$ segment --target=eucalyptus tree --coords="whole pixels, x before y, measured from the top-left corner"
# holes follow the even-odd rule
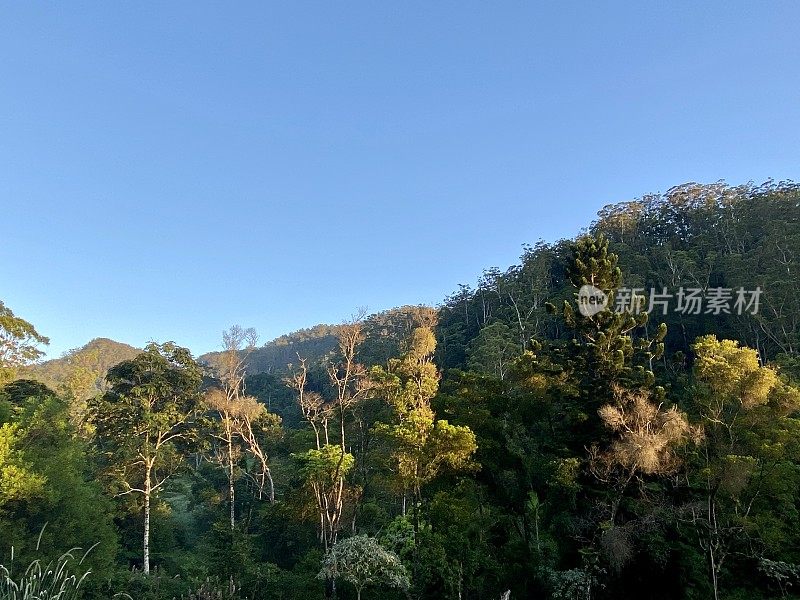
[[[204,397],[204,404],[212,418],[209,429],[210,436],[215,443],[212,454],[212,459],[222,467],[226,474],[229,509],[229,522],[232,530],[236,525],[236,482],[242,470],[239,466],[244,455],[248,455],[257,461],[259,468],[258,474],[250,474],[257,487],[257,495],[260,499],[266,492],[270,501],[274,502],[275,496],[274,485],[267,454],[262,443],[262,432],[279,427],[280,419],[274,415],[269,414],[265,406],[246,393],[245,383],[247,359],[255,349],[258,337],[253,327],[245,329],[237,325],[223,332],[223,350],[217,357],[214,364],[218,385],[208,390]]]
[[[96,444],[104,460],[106,470],[117,496],[136,494],[141,495],[143,519],[142,563],[144,573],[150,573],[150,527],[152,502],[168,481],[181,467],[190,444],[196,437],[196,418],[200,407],[202,372],[189,350],[168,342],[163,344],[151,343],[135,358],[121,363],[109,370],[107,377],[110,388],[105,394],[92,402],[93,423],[96,428]]]
[[[301,359],[300,368],[287,377],[287,384],[294,389],[304,418],[314,431],[315,447],[296,456],[302,465],[302,470],[309,486],[313,491],[319,515],[319,537],[326,553],[336,541],[341,525],[348,490],[345,478],[356,460],[348,450],[346,422],[351,411],[367,397],[370,383],[366,369],[357,359],[358,350],[364,339],[362,314],[337,328],[338,355],[326,365],[326,369],[330,384],[330,399],[308,389],[308,367],[306,361]]]

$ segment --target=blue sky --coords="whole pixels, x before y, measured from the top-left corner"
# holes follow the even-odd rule
[[[4,3],[0,9],[0,299],[51,338],[50,357],[102,335],[137,345],[171,339],[200,353],[218,347],[222,330],[233,323],[257,327],[263,340],[317,322],[339,322],[361,305],[375,311],[406,303],[438,303],[460,283],[474,282],[483,268],[514,264],[523,243],[572,236],[589,223],[601,206],[690,181],[797,179],[800,153],[800,4],[793,2],[547,2],[350,2],[220,3]]]

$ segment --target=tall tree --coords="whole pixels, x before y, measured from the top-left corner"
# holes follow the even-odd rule
[[[194,425],[199,406],[202,372],[189,350],[168,342],[163,344],[150,343],[136,358],[121,363],[111,369],[107,377],[110,387],[108,392],[94,401],[92,409],[98,447],[104,458],[108,474],[112,477],[117,495],[140,494],[143,501],[143,540],[142,544],[143,570],[146,575],[150,572],[150,529],[152,500],[182,465],[187,445],[195,434]]]
[[[388,401],[394,410],[394,423],[378,425],[378,430],[384,432],[390,440],[391,448],[404,498],[410,493],[413,501],[413,508],[415,543],[415,570],[417,565],[420,523],[420,509],[423,486],[432,481],[446,469],[461,470],[469,469],[472,465],[470,460],[476,449],[475,435],[468,427],[452,425],[445,420],[437,420],[431,402],[438,390],[440,376],[433,360],[436,344],[435,335],[430,327],[419,327],[413,331],[407,352],[402,358],[389,360],[388,368],[374,367],[371,372],[377,392]]]
[[[572,336],[567,344],[554,344],[555,361],[559,363],[567,374],[577,401],[566,405],[566,417],[571,419],[578,434],[573,437],[573,446],[579,451],[591,444],[608,437],[598,413],[601,406],[614,402],[616,385],[633,389],[652,386],[656,380],[650,367],[653,361],[661,357],[664,349],[663,340],[666,334],[666,326],[662,324],[654,336],[648,338],[642,329],[648,320],[648,313],[637,309],[645,300],[632,295],[625,307],[615,307],[613,303],[622,282],[617,255],[609,251],[609,241],[602,235],[581,237],[571,247],[572,256],[566,271],[568,279],[575,291],[574,296],[580,302],[579,291],[587,286],[603,293],[609,305],[595,313],[576,310],[574,302],[564,301],[562,314],[566,325]],[[556,307],[549,305],[549,309],[554,312]]]
[[[752,515],[762,501],[775,502],[775,477],[787,468],[799,456],[791,451],[796,437],[800,432],[800,422],[790,416],[800,408],[800,391],[783,382],[774,369],[761,365],[756,351],[731,340],[719,340],[714,336],[703,336],[692,346],[696,354],[694,369],[695,387],[690,406],[703,430],[703,440],[694,456],[696,467],[690,480],[701,501],[689,509],[700,543],[706,555],[714,598],[719,598],[720,582],[724,567],[737,547],[753,547],[759,536],[759,521]]]
[[[205,396],[205,406],[212,411],[214,419],[210,434],[220,445],[214,449],[214,458],[225,470],[228,485],[229,519],[231,530],[236,526],[236,482],[242,455],[248,453],[257,461],[260,471],[252,477],[257,485],[258,497],[262,497],[268,484],[268,497],[272,503],[275,498],[274,484],[267,455],[262,443],[261,433],[266,428],[278,426],[280,421],[278,417],[269,414],[265,407],[254,398],[246,395],[245,383],[247,359],[256,348],[257,335],[254,329],[234,326],[223,333],[223,351],[216,356],[215,365],[219,386],[208,391]]]
[[[319,538],[327,554],[337,541],[344,517],[348,502],[354,505],[360,491],[347,484],[346,479],[354,464],[356,458],[348,451],[346,423],[353,409],[366,398],[370,388],[370,382],[366,368],[357,359],[359,347],[364,340],[363,327],[364,310],[337,329],[338,355],[327,366],[327,373],[330,384],[332,399],[327,401],[321,396],[307,390],[308,370],[305,361],[301,360],[300,370],[295,372],[288,378],[287,383],[296,390],[298,400],[305,418],[314,430],[316,447],[296,455],[307,484],[313,493],[319,518]],[[336,597],[335,579],[329,577],[326,581],[326,596]],[[328,431],[332,423],[336,430]]]

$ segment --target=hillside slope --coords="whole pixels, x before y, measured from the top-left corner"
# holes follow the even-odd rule
[[[280,336],[257,348],[248,355],[246,362],[246,371],[251,375],[262,373],[281,373],[286,371],[289,364],[297,364],[299,355],[313,363],[318,362],[329,353],[333,351],[336,345],[336,326],[320,324],[315,326]],[[215,351],[202,354],[197,358],[200,363],[213,367],[221,353]]]
[[[54,390],[68,390],[78,397],[87,396],[104,389],[106,372],[113,366],[123,361],[134,357],[141,352],[132,346],[106,338],[95,338],[82,347],[68,351],[60,358],[50,360],[23,368],[18,374],[19,379],[32,379],[43,383]]]
[[[767,182],[761,186],[687,183],[661,193],[605,207],[588,232],[608,237],[611,250],[619,256],[623,285],[611,302],[617,309],[627,295],[643,297],[642,309],[651,312],[649,331],[653,334],[661,321],[668,325],[667,354],[688,353],[694,338],[709,333],[736,340],[759,351],[764,359],[790,359],[800,353],[800,267],[800,184]],[[566,272],[572,239],[526,246],[520,262],[504,271],[494,268],[485,270],[476,287],[463,286],[446,300],[439,313],[438,356],[440,366],[497,374],[508,361],[521,353],[531,339],[544,340],[564,339],[567,335],[556,316],[547,311],[547,303],[560,307],[565,300],[574,300],[577,290],[569,283]]]
[[[256,349],[248,355],[246,366],[248,374],[252,376],[263,373],[283,374],[290,364],[297,365],[300,357],[307,360],[310,365],[318,365],[326,360],[337,348],[337,325],[320,324],[310,328],[302,329],[279,337]],[[359,359],[366,364],[383,364],[391,357],[399,354],[401,346],[413,329],[421,324],[433,324],[436,319],[436,311],[430,307],[409,305],[394,308],[367,316],[364,321],[364,332],[365,339],[359,351]],[[199,362],[213,366],[221,352],[209,352],[198,357]]]

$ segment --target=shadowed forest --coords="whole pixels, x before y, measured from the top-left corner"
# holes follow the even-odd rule
[[[344,324],[314,326],[262,344],[253,328],[231,326],[215,351],[195,358],[178,340],[150,344],[143,350],[102,338],[52,361],[40,362],[47,333],[25,320],[25,307],[0,305],[0,566],[0,599],[268,600],[349,599],[752,599],[800,596],[800,185],[769,182],[762,185],[690,184],[603,209],[575,239],[527,244],[517,266],[486,269],[474,285],[463,285],[437,307],[402,307],[374,314],[358,308]],[[580,309],[578,291],[589,284],[610,299],[607,308],[589,316]]]

